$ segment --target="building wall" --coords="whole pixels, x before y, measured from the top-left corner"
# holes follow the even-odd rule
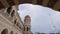
[[[8,33],[8,34],[23,34],[23,23],[20,22],[23,22],[21,20],[19,20],[19,16],[17,16],[18,14],[17,14],[17,11],[18,9],[17,9],[17,6],[12,6],[13,7],[12,10],[15,10],[14,16],[13,17],[11,17],[11,14],[12,12],[9,14],[6,12],[6,8],[0,10],[0,34],[3,32],[5,34],[6,33],[6,34]],[[17,19],[17,24],[14,24],[14,20]],[[19,27],[21,27],[19,28]],[[21,29],[20,29],[21,28]],[[12,33],[11,33],[12,32]]]

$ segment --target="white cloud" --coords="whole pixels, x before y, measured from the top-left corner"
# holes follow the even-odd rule
[[[55,12],[54,10],[44,7],[36,5],[28,4],[21,4],[23,5],[19,5],[19,10],[20,8],[19,13],[23,21],[24,17],[24,16],[28,15],[27,14],[31,16],[31,18],[32,22],[31,20],[32,27],[32,31],[35,32],[49,32],[53,31],[52,28],[53,30],[52,26],[53,28],[52,24],[53,26],[52,21],[52,17],[55,24],[56,23],[58,29],[59,27],[60,22],[59,24],[60,21],[58,20],[60,20],[59,16],[60,18],[60,13],[59,12]],[[50,15],[49,16],[49,14],[50,14]]]

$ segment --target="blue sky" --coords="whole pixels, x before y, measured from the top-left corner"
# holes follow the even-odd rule
[[[48,33],[48,32],[57,32],[58,30],[60,30],[59,24],[60,25],[60,12],[57,11],[55,11],[51,9],[46,7],[44,7],[39,5],[32,5],[32,4],[21,4],[19,5],[19,10],[18,12],[23,22],[24,18],[26,15],[30,15],[31,18],[31,30],[32,32],[47,32]],[[54,29],[54,28],[56,28]],[[54,27],[55,26],[55,27]]]

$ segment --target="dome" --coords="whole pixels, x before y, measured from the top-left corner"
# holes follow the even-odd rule
[[[30,18],[30,16],[28,15],[26,15],[25,18]]]

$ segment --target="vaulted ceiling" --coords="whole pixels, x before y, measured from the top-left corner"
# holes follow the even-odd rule
[[[37,5],[41,5],[47,7],[48,7],[55,10],[60,11],[60,0],[0,0],[0,9],[5,8],[10,6],[17,5],[25,3],[36,4]]]

